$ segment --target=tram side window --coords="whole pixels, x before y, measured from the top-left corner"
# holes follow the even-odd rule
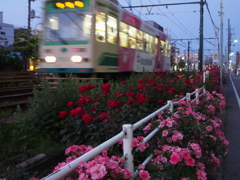
[[[117,19],[113,17],[108,15],[107,24],[107,38],[109,43],[113,43],[116,44],[117,36]]]
[[[162,56],[166,55],[164,53],[165,45],[165,41],[161,41],[163,40],[159,41],[161,42],[160,45],[160,52],[161,56]]]
[[[166,49],[167,53],[166,56],[169,57],[171,56],[171,46],[169,42],[167,42],[166,45]]]
[[[129,26],[129,29],[128,34],[129,32],[128,46],[130,48],[136,49],[136,39],[137,29],[135,27],[131,26]]]
[[[171,51],[172,47],[170,43],[169,44],[169,57],[171,57]]]
[[[143,40],[142,42],[143,36],[143,32],[141,30],[137,30],[137,43],[136,41],[137,45],[136,49],[138,50],[141,50],[142,52],[143,48]]]
[[[143,35],[143,50],[144,52],[148,52],[149,40],[149,34],[145,33]]]
[[[158,47],[159,49],[158,44],[159,40],[156,36],[155,38],[154,49],[154,54],[157,55],[158,53]]]
[[[90,15],[86,15],[83,22],[84,28],[83,27],[83,32],[84,36],[89,37],[90,37],[91,27],[92,26],[91,22],[92,16]]]
[[[128,25],[126,23],[120,22],[120,34],[119,32],[120,38],[120,46],[124,47],[128,47]]]
[[[51,17],[49,21],[50,25],[50,29],[55,30],[59,30],[59,22],[58,17]]]
[[[153,36],[150,35],[149,37],[149,41],[148,52],[152,54],[154,53],[154,40]]]
[[[106,23],[106,17],[105,13],[100,12],[100,14],[99,12],[96,16],[96,23],[95,32],[96,40],[100,42],[105,42],[106,40],[105,31],[106,33],[105,21]]]
[[[164,48],[165,53],[164,51],[164,53],[167,58],[168,56],[168,42],[166,40]]]

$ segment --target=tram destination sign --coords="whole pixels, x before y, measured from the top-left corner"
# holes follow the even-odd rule
[[[83,8],[85,7],[85,3],[83,1],[73,0],[68,0],[64,1],[59,1],[55,2],[55,8],[58,9],[70,9],[79,8]]]

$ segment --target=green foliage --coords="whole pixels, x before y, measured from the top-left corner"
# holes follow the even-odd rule
[[[36,137],[37,141],[33,142],[32,147],[32,149],[28,150],[27,153],[28,153],[30,157],[32,157],[38,154],[44,153],[45,154],[49,157],[50,156],[56,155],[59,151],[59,153],[65,150],[65,147],[61,146],[61,144],[53,140],[49,135],[44,135],[46,136],[40,136]]]
[[[12,50],[1,47],[0,48],[0,70],[21,70],[22,66],[22,61],[16,54],[12,52]]]
[[[6,118],[10,116],[13,110],[12,109],[8,109],[6,110],[0,110],[0,118]]]
[[[178,66],[179,68],[183,69],[185,66],[185,62],[183,61],[179,61]]]
[[[38,40],[39,36],[38,35],[34,36],[29,36],[31,35],[31,31],[23,31],[21,32],[16,34],[16,37],[14,43],[13,42],[14,47],[13,51],[16,52],[20,52],[20,53],[23,58],[23,62],[22,60],[23,65],[23,69],[24,71],[27,70],[28,66],[28,60],[30,59],[34,61],[36,61],[38,56],[37,52],[38,44]]]

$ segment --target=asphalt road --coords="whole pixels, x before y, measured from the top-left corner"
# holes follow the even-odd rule
[[[225,83],[223,88],[227,103],[223,121],[225,125],[224,128],[225,126],[224,132],[225,130],[226,139],[229,141],[228,154],[226,157],[225,162],[223,165],[222,174],[223,180],[240,180],[240,98],[239,100],[240,92],[240,76],[237,76],[232,73],[231,72],[226,84]]]

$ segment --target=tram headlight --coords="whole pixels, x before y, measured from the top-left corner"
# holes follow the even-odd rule
[[[73,62],[81,62],[82,61],[82,57],[80,56],[72,56],[71,59]]]
[[[46,56],[45,59],[46,62],[51,63],[57,62],[56,61],[56,57],[54,56]]]

